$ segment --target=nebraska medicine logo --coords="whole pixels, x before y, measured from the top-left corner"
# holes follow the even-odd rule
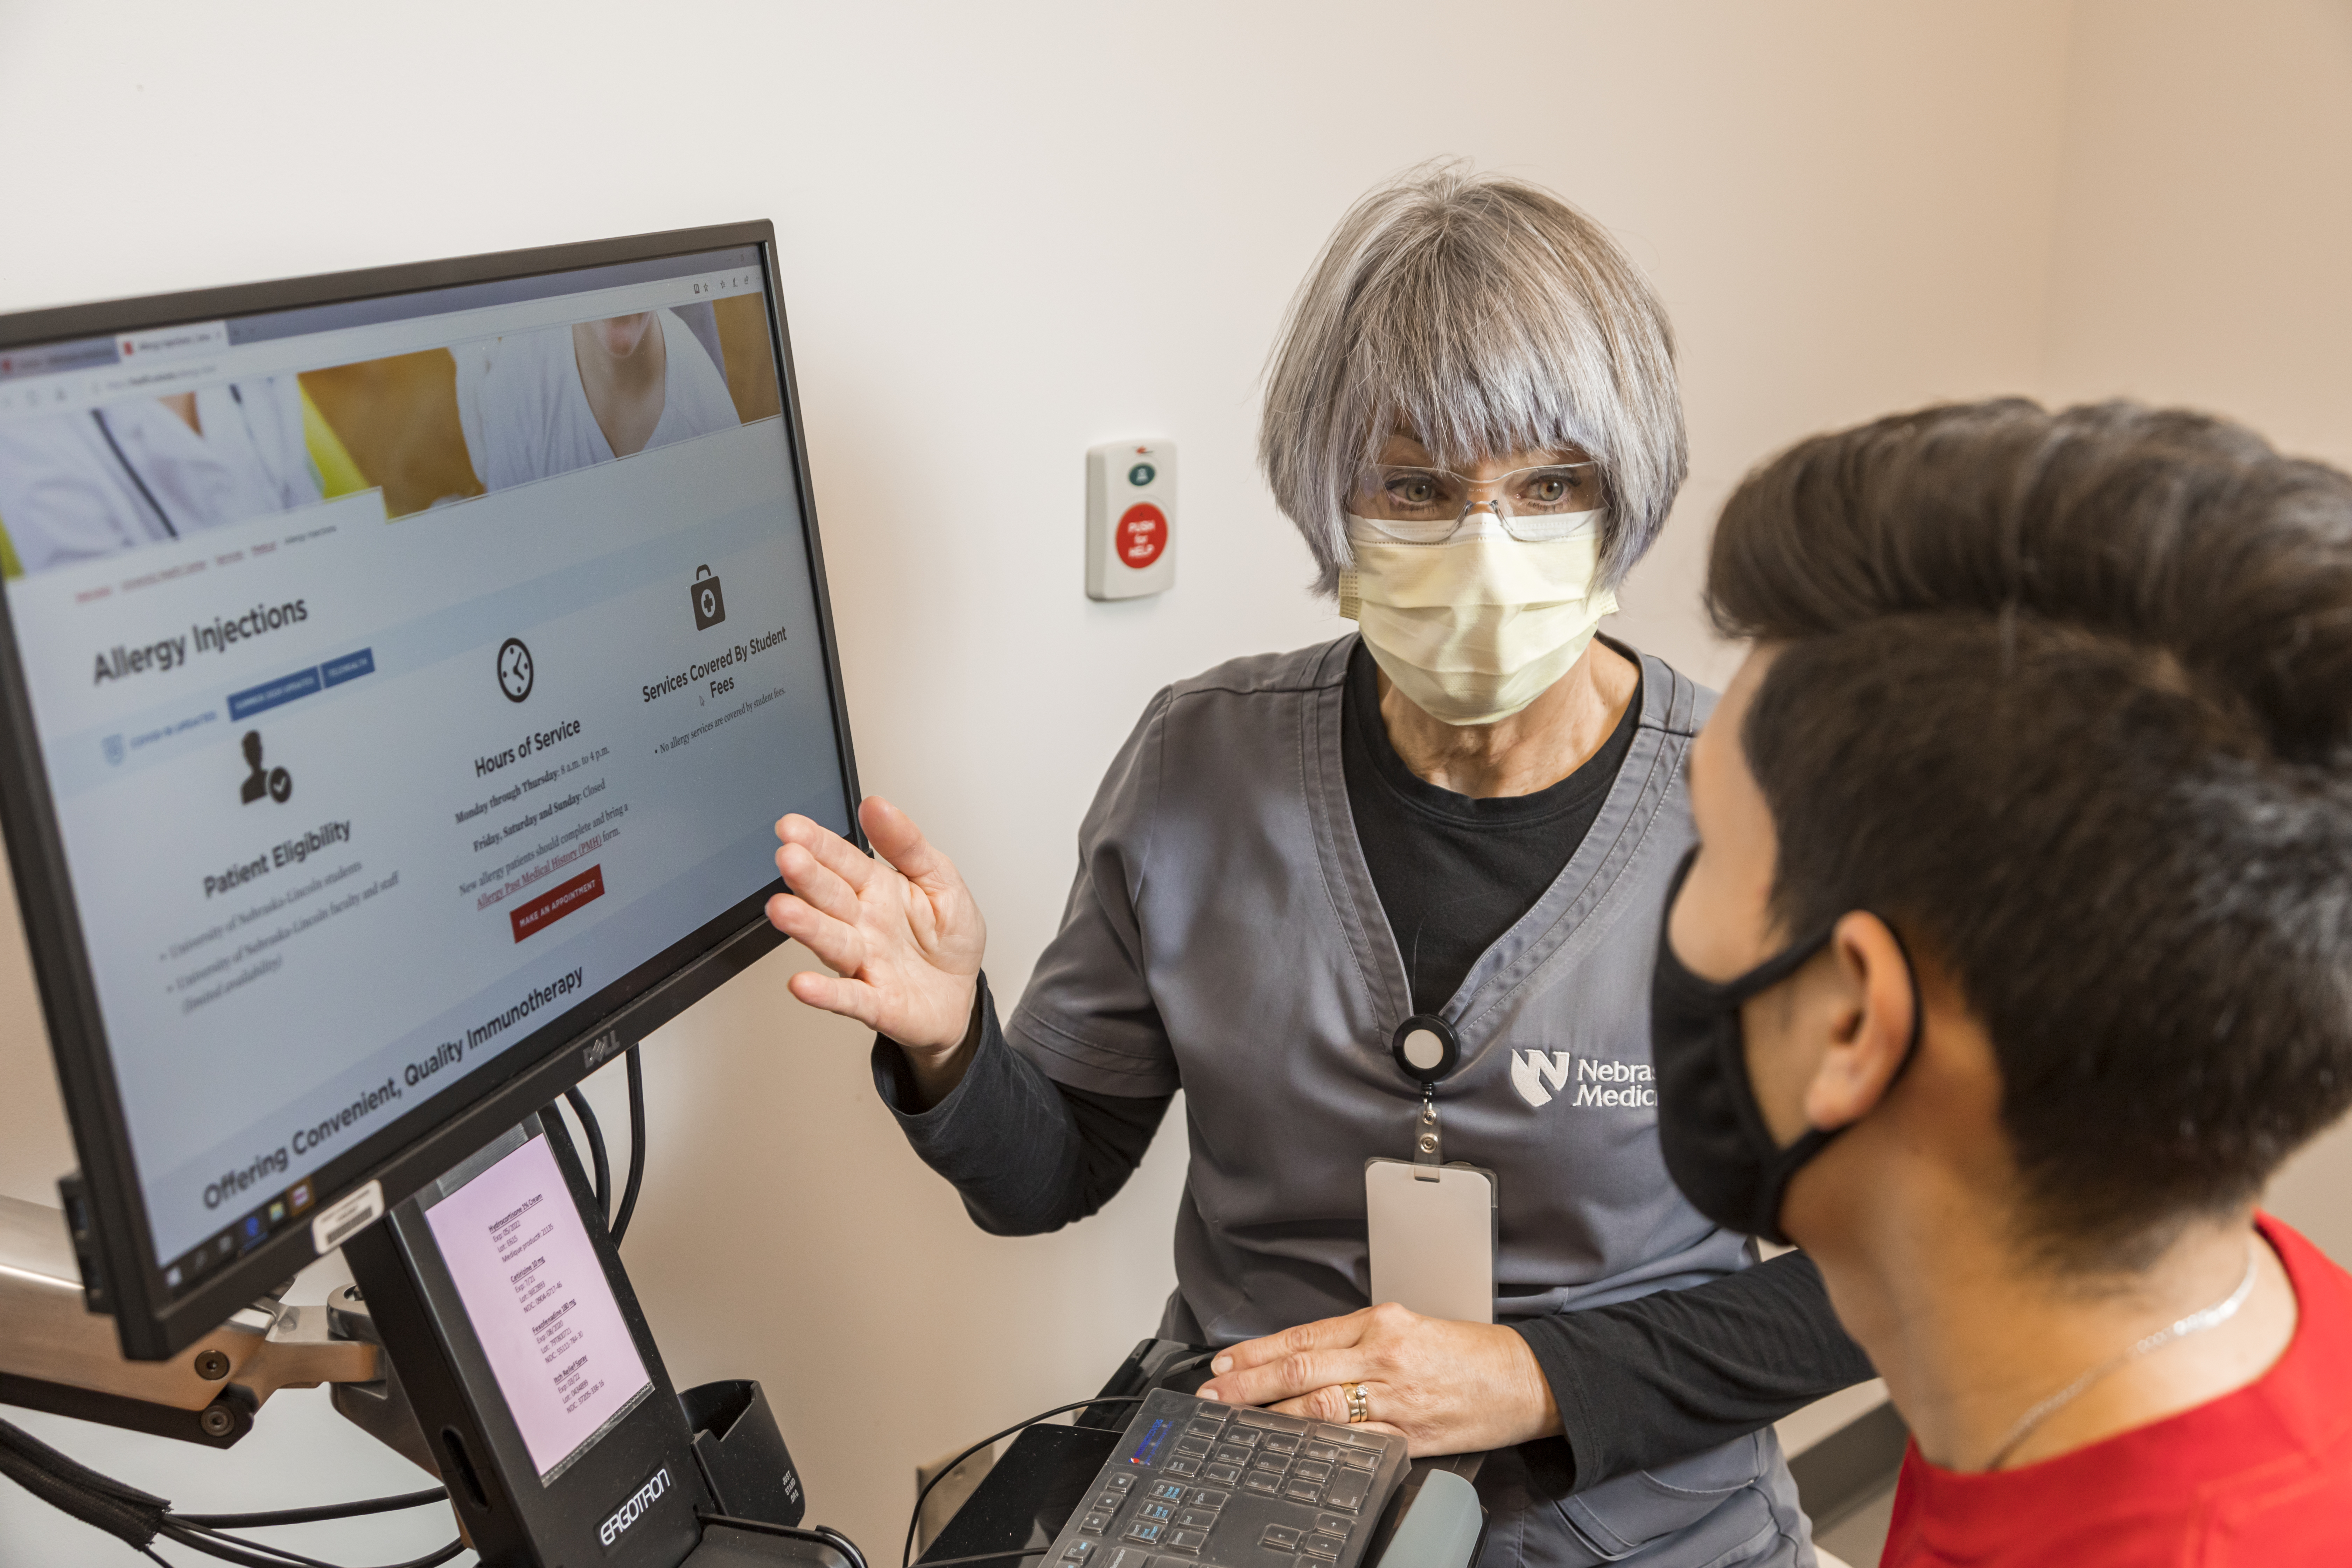
[[[1514,1050],[1509,1075],[1514,1089],[1530,1108],[1540,1108],[1574,1089],[1570,1103],[1576,1107],[1654,1108],[1657,1103],[1654,1068],[1649,1064],[1577,1058],[1568,1051]]]

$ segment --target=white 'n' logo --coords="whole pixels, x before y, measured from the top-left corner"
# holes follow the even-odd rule
[[[1564,1089],[1571,1071],[1572,1057],[1568,1051],[1547,1052],[1531,1049],[1514,1051],[1510,1072],[1513,1088],[1530,1107],[1539,1108],[1552,1100],[1554,1091]]]

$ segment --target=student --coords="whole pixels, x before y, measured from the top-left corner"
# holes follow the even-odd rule
[[[473,468],[487,489],[496,490],[736,426],[738,416],[712,353],[674,311],[666,309],[478,341],[454,348],[460,422]]]
[[[1664,1158],[1693,1205],[1718,1223],[1798,1244],[1819,1264],[1840,1319],[1871,1355],[1911,1429],[1885,1564],[2275,1564],[2352,1562],[2352,1278],[2254,1203],[2272,1172],[2352,1100],[2352,479],[2276,455],[2249,431],[2216,419],[2116,404],[2051,413],[2008,402],[1930,410],[1807,441],[1750,477],[1728,502],[1714,543],[1708,593],[1718,626],[1756,645],[1694,747],[1689,790],[1699,841],[1669,898],[1652,1005]]]

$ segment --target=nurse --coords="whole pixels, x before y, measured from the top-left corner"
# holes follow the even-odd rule
[[[1647,1006],[1659,909],[1691,833],[1682,764],[1714,697],[1662,661],[1595,634],[1664,520],[1686,464],[1668,321],[1647,285],[1602,229],[1550,195],[1519,183],[1440,167],[1373,192],[1346,216],[1296,299],[1270,365],[1260,450],[1268,480],[1359,634],[1293,653],[1241,658],[1163,689],[1145,710],[1080,826],[1078,869],[1060,930],[1003,1025],[982,973],[985,923],[951,863],[880,798],[860,811],[877,860],[802,816],[783,818],[771,921],[835,972],[794,976],[794,995],[875,1027],[874,1078],[918,1153],[957,1186],[982,1227],[1004,1235],[1048,1231],[1095,1212],[1132,1173],[1176,1089],[1185,1090],[1191,1156],[1161,1337],[1224,1348],[1203,1394],[1402,1431],[1417,1455],[1489,1450],[1477,1481],[1492,1518],[1484,1563],[1811,1563],[1809,1530],[1769,1422],[1870,1372],[1800,1253],[1758,1266],[1751,1245],[1698,1215],[1668,1181],[1658,1148]],[[1370,1300],[1365,1160],[1411,1156],[1424,1119],[1424,1076],[1444,1158],[1494,1172],[1498,1219],[1491,1321],[1442,1321]],[[1452,1045],[1424,1075],[1395,1047],[1416,1028]]]

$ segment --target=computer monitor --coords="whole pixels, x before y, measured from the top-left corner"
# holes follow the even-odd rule
[[[798,810],[856,839],[856,777],[769,224],[754,223],[0,317],[0,816],[81,1169],[67,1194],[89,1289],[133,1358],[166,1357],[456,1163],[770,949],[775,817]]]

